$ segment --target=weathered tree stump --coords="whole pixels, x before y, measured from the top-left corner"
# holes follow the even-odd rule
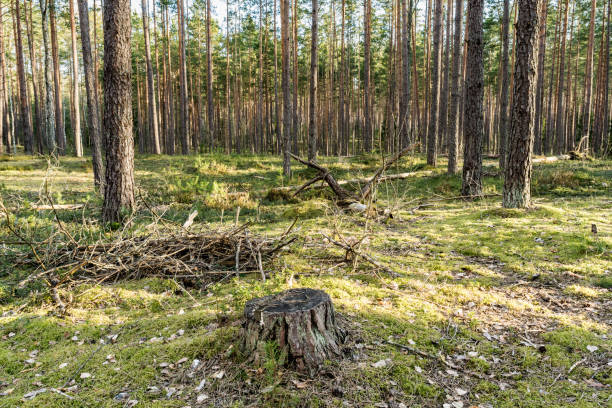
[[[250,354],[252,359],[258,364],[265,355],[264,346],[266,342],[275,341],[286,354],[287,358],[286,364],[296,368],[300,371],[313,375],[325,360],[337,358],[342,354],[341,345],[345,340],[346,332],[337,325],[333,305],[330,296],[321,290],[303,288],[289,290],[269,296],[253,299],[247,302],[244,311],[246,321],[243,326],[242,335],[242,346],[245,353]]]

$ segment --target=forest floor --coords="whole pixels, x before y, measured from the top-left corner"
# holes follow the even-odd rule
[[[270,193],[271,188],[284,184],[278,157],[205,155],[197,157],[138,156],[135,165],[139,207],[127,232],[146,235],[153,223],[180,226],[194,209],[199,210],[193,228],[218,228],[235,224],[235,206],[240,205],[239,223],[250,221],[250,233],[279,236],[298,218],[294,229],[300,238],[271,263],[265,284],[257,274],[228,279],[208,287],[179,287],[174,279],[151,278],[98,284],[83,284],[59,295],[69,303],[65,315],[60,315],[42,281],[19,288],[17,284],[32,272],[32,268],[18,266],[31,250],[10,232],[4,217],[0,223],[0,407],[328,407],[612,407],[612,161],[565,161],[534,166],[534,208],[526,211],[501,209],[501,179],[494,160],[486,160],[484,186],[488,197],[474,202],[454,198],[460,195],[460,176],[446,176],[444,158],[437,168],[425,166],[422,156],[404,158],[388,173],[415,172],[413,177],[379,185],[376,208],[392,210],[393,218],[344,214],[334,206],[328,189],[313,189],[296,198]],[[348,355],[339,361],[330,361],[315,379],[302,376],[279,364],[279,351],[272,346],[260,368],[250,364],[236,351],[245,301],[291,287],[313,287],[328,291],[350,335]],[[111,239],[117,232],[99,223],[101,200],[93,191],[91,166],[86,159],[63,158],[50,166],[44,158],[0,157],[0,198],[10,213],[11,223],[23,237],[36,242],[62,235],[53,211],[35,209],[37,204],[48,202],[44,181],[55,204],[88,203],[84,209],[57,211],[62,227],[80,240]],[[322,160],[340,180],[371,175],[381,162],[377,156]],[[330,244],[321,234],[338,237],[339,230],[347,241],[366,238],[360,248],[385,268],[377,268],[367,261],[344,263],[344,251]],[[314,174],[295,162],[293,178],[286,184],[299,185]],[[155,220],[153,208],[164,220]]]

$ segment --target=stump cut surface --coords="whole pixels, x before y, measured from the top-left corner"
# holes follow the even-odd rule
[[[245,322],[243,328],[243,348],[256,362],[263,357],[265,342],[275,341],[287,356],[287,363],[296,367],[299,371],[307,371],[312,375],[321,365],[326,360],[340,357],[342,353],[341,346],[347,334],[337,325],[332,301],[328,294],[320,290],[302,288],[289,290],[269,296],[253,299],[247,302],[244,312],[245,316]]]

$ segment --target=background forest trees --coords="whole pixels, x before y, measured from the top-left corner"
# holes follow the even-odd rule
[[[456,173],[458,153],[466,146],[478,147],[466,141],[464,114],[468,97],[464,84],[471,71],[467,48],[470,38],[467,9],[469,2],[441,0],[390,0],[357,2],[353,0],[261,0],[214,2],[203,0],[142,1],[131,5],[132,53],[132,103],[135,146],[139,153],[169,154],[209,151],[285,154],[289,174],[288,152],[310,155],[350,155],[371,151],[394,152],[416,139],[432,165],[438,155],[449,155],[449,172]],[[66,0],[17,0],[1,4],[0,51],[0,106],[2,151],[14,152],[19,144],[29,153],[55,151],[60,154],[93,154],[96,183],[100,183],[104,142],[101,134],[103,71],[102,21],[99,0],[78,0],[78,17],[75,5]],[[560,154],[580,147],[600,156],[609,151],[610,100],[609,95],[609,0],[541,0],[539,12],[546,24],[539,26],[534,147],[535,154]],[[504,164],[514,83],[517,1],[483,1],[482,37],[483,57],[482,151],[486,154],[500,155],[500,165]],[[318,7],[318,30],[312,30],[312,6]],[[313,33],[318,33],[316,47],[312,46]]]

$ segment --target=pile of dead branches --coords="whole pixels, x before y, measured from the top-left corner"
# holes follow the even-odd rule
[[[264,267],[284,248],[297,238],[288,233],[276,238],[268,238],[252,234],[247,229],[248,224],[225,231],[210,231],[195,233],[184,229],[173,233],[157,234],[148,236],[122,237],[110,242],[102,242],[85,245],[77,243],[47,247],[43,253],[34,253],[20,262],[37,265],[38,271],[20,283],[21,288],[34,280],[44,280],[52,287],[59,287],[83,282],[99,283],[147,277],[171,278],[181,282],[187,286],[193,286],[216,282],[233,275],[252,273],[260,274],[265,281],[266,274]]]

